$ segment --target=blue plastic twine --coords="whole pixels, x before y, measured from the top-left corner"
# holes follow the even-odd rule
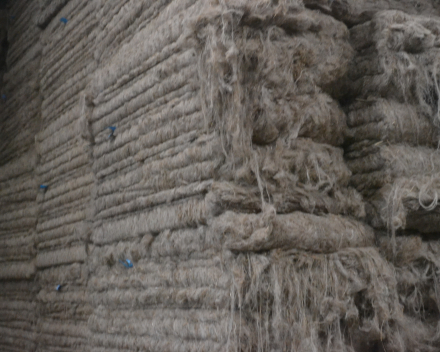
[[[60,20],[60,22],[63,22],[61,23],[67,24],[68,20],[66,18],[62,17]]]
[[[119,260],[122,265],[123,263],[124,267],[128,268],[132,268],[133,266],[132,262],[128,259],[124,260],[126,261]]]
[[[114,126],[110,126],[106,128],[111,130],[111,133],[108,138],[110,138],[114,136],[114,131],[115,133],[116,127]]]
[[[56,291],[60,291],[62,287],[62,285],[57,285],[56,287]]]
[[[48,186],[46,185],[41,185],[38,187],[42,190],[47,190],[48,188]]]

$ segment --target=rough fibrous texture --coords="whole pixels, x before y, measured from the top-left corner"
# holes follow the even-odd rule
[[[440,155],[438,150],[440,119],[440,6],[438,1],[420,0],[89,0],[13,0],[0,19],[0,42],[7,38],[0,55],[0,351],[84,351],[88,352],[157,351],[436,352],[440,350],[440,204]]]

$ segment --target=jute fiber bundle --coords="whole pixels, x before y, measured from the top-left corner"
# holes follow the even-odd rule
[[[370,200],[372,206],[371,213],[372,218],[371,223],[378,228],[398,230],[415,230],[424,233],[434,233],[438,232],[439,221],[438,198],[440,181],[438,173],[431,176],[418,176],[410,178],[399,178],[395,180],[393,184],[389,184],[381,188]]]
[[[87,277],[87,267],[78,263],[72,263],[74,264],[60,265],[62,266],[50,267],[43,271],[39,272],[39,282],[42,284],[53,284],[54,282],[58,282],[63,283],[67,282],[75,284],[84,284]]]
[[[39,14],[36,23],[39,26],[44,29],[52,20],[58,13],[70,0],[38,0],[39,10]]]
[[[237,314],[243,317],[247,324],[243,326],[234,326],[232,334],[236,342],[246,346],[241,349],[245,351],[277,349],[302,351],[317,350],[333,350],[344,351],[361,350],[363,344],[382,343],[392,350],[402,339],[409,340],[401,308],[398,303],[395,280],[392,269],[373,247],[365,248],[349,248],[330,254],[312,254],[297,250],[287,251],[275,250],[264,254],[242,253],[232,259],[235,284],[233,304]]]
[[[277,212],[283,213],[299,210],[308,212],[341,213],[364,217],[363,205],[360,197],[355,190],[347,188],[351,173],[347,168],[342,156],[342,150],[328,145],[316,143],[309,139],[289,137],[282,139],[278,139],[271,148],[255,147],[253,151],[254,159],[239,168],[220,167],[220,173],[222,178],[230,182],[218,182],[214,184],[212,190],[220,207],[229,206],[255,211],[261,209],[261,197],[275,206]],[[264,191],[261,195],[260,182],[264,182]],[[254,172],[258,168],[258,175]]]
[[[94,335],[94,341],[100,346],[105,346],[103,347],[95,347],[91,350],[94,352],[110,351],[112,352],[121,351],[146,350],[180,352],[190,352],[195,350],[203,352],[216,351],[224,351],[224,343],[219,343],[209,340],[189,340],[185,343],[182,343],[182,338],[176,338],[169,336],[165,338],[152,337],[139,337],[131,335],[101,334],[98,333]]]
[[[440,7],[438,3],[427,0],[423,0],[416,3],[411,2],[411,0],[361,0],[358,7],[362,9],[365,12],[376,12],[380,10],[398,10],[405,11],[406,13],[415,15],[418,14],[428,16],[440,16]]]
[[[36,336],[35,332],[36,310],[34,299],[39,285],[33,280],[22,280],[17,277],[1,278],[0,302],[2,302],[0,308],[0,347],[2,351],[31,351],[35,350],[35,340]],[[20,270],[20,278],[25,279],[23,276],[25,270]]]
[[[87,321],[92,311],[87,299],[86,290],[88,278],[87,258],[88,254],[87,242],[90,236],[93,211],[91,203],[95,179],[92,173],[92,140],[88,124],[90,108],[85,90],[96,67],[93,57],[93,47],[95,43],[97,23],[96,18],[97,1],[72,1],[41,2],[39,25],[44,28],[41,39],[43,57],[40,67],[40,85],[42,100],[41,110],[43,115],[40,131],[36,138],[37,150],[40,156],[37,174],[40,182],[48,186],[46,191],[40,193],[37,199],[39,207],[39,222],[36,229],[36,243],[37,253],[35,261],[37,268],[37,279],[41,287],[36,299],[39,313],[36,329],[38,333],[36,351],[73,351],[86,349],[88,336]],[[66,23],[61,23],[60,18],[66,18]]]
[[[36,2],[28,3],[25,1],[16,1],[9,12],[13,13],[16,12],[15,20],[8,23],[8,41],[11,43],[8,49],[7,60],[8,66],[12,67],[16,65],[19,60],[29,51],[31,46],[38,42],[40,32],[39,28],[33,25],[33,19],[34,19],[37,6]]]
[[[288,189],[272,194],[270,198],[271,203],[278,213],[283,214],[299,211],[314,214],[338,214],[351,215],[360,218],[365,217],[365,213],[364,204],[359,193],[352,189],[340,188],[342,189],[334,188],[329,191],[330,194],[326,194],[317,190],[313,190],[297,187],[292,189]],[[221,212],[227,209],[250,213],[262,211],[263,207],[260,190],[257,186],[249,187],[242,187],[230,182],[215,182],[212,186],[210,195],[210,201],[212,202],[215,213]]]
[[[26,231],[21,233],[17,232],[13,233],[1,233],[4,231],[1,231],[0,248],[0,262],[21,261],[25,261],[30,260],[35,256],[34,244],[35,238]]]
[[[359,70],[358,66],[354,64],[349,75],[354,82],[349,84],[352,95],[356,94],[365,97],[373,95],[394,99],[402,103],[410,103],[416,105],[435,122],[438,120],[437,98],[439,90],[438,54],[440,21],[434,18],[418,16],[411,16],[399,11],[384,11],[376,14],[370,22],[354,27],[351,31],[351,41],[363,46],[357,47],[359,56],[364,56],[370,53],[377,57],[379,61],[366,66],[364,70]],[[361,78],[356,79],[356,75]]]
[[[208,227],[200,226],[196,229],[190,229],[167,230],[163,231],[156,236],[150,246],[151,250],[149,255],[156,260],[160,261],[165,260],[168,258],[178,258],[182,260],[195,259],[206,259],[211,258],[218,253],[218,249],[221,244],[221,240],[214,231],[209,231]]]
[[[129,312],[122,310],[108,312],[99,308],[91,319],[90,324],[93,331],[102,331],[126,333],[130,333],[130,329],[134,329],[137,334],[141,336],[148,336],[153,337],[158,335],[166,335],[171,328],[170,324],[174,326],[179,337],[186,340],[208,340],[220,342],[227,333],[228,326],[230,318],[228,312],[202,309],[198,310],[157,309]],[[131,325],[126,325],[126,321],[131,321]]]
[[[182,35],[193,15],[196,14],[202,3],[192,0],[186,0],[184,1],[174,1],[169,4],[166,10],[161,12],[156,18],[134,36],[131,41],[118,50],[109,64],[105,65],[96,72],[97,80],[94,81],[93,90],[97,95],[94,99],[95,105],[101,105],[102,102],[106,102],[116,94],[121,93],[121,88],[127,84],[131,84],[139,80],[142,74],[177,52],[180,52],[182,47],[185,43],[186,37]],[[102,117],[102,108],[96,109],[97,116]],[[108,112],[117,109],[113,105]],[[122,100],[115,100],[115,103],[120,104]],[[155,32],[148,32],[154,26]],[[150,39],[145,41],[146,35]],[[139,45],[143,50],[139,52]],[[110,106],[104,106],[108,109]]]
[[[0,345],[3,351],[18,351],[23,350],[30,351],[35,350],[36,345],[34,341],[35,341],[35,333],[26,331],[21,329],[17,329],[5,327],[0,327],[0,332],[2,339]]]
[[[95,307],[102,305],[109,309],[122,308],[129,309],[136,306],[146,308],[159,308],[198,309],[206,309],[227,310],[230,302],[230,289],[224,289],[205,287],[151,287],[147,288],[125,290],[113,289],[106,292],[95,292],[89,293],[90,304]]]
[[[264,214],[242,214],[227,212],[216,218],[211,225],[224,239],[226,248],[232,251],[242,251],[259,252],[278,248],[286,250],[295,249],[319,253],[331,253],[349,247],[371,247],[374,242],[374,233],[369,227],[350,219],[335,215],[319,216],[298,212],[277,216],[274,211]]]
[[[1,85],[0,120],[0,347],[2,351],[68,352],[73,351],[214,351],[437,352],[440,346],[438,318],[440,305],[437,186],[440,164],[438,156],[438,122],[440,22],[434,16],[438,5],[422,0],[410,5],[409,0],[330,0],[125,0],[117,1],[45,0],[33,1],[17,0],[10,4],[8,70]]]
[[[137,2],[125,1],[118,12],[105,4],[101,14],[104,28],[101,39],[105,42],[115,43],[114,47],[98,46],[95,55],[104,63],[95,75],[91,88],[94,106],[90,120],[95,142],[93,170],[96,176],[94,199],[95,216],[89,267],[88,293],[94,312],[89,321],[93,347],[97,349],[198,350],[218,350],[226,343],[229,320],[228,301],[230,278],[222,269],[218,251],[213,250],[210,240],[198,242],[208,236],[216,236],[203,227],[212,212],[212,203],[205,196],[209,191],[218,168],[224,160],[218,136],[208,129],[199,96],[200,85],[197,80],[197,56],[188,33],[188,22],[200,9],[202,2],[190,1],[157,2],[153,5],[148,1]],[[108,126],[117,126],[113,137],[109,138]],[[175,236],[175,245],[170,248],[169,236]],[[161,341],[157,336],[165,336],[166,342]],[[119,36],[109,36],[118,30]],[[125,267],[128,260],[133,267]],[[183,260],[176,261],[180,254]]]
[[[429,147],[433,147],[437,146],[439,138],[437,129],[428,116],[418,111],[417,106],[413,106],[408,104],[401,104],[395,101],[381,98],[372,98],[374,99],[360,101],[356,102],[350,106],[350,110],[347,116],[347,123],[349,127],[348,135],[349,141],[358,142],[365,140],[380,141],[391,143],[403,143],[414,146],[425,145]]]
[[[403,11],[409,14],[429,16],[440,16],[440,7],[437,3],[427,0],[422,0],[415,3],[410,0],[357,0],[353,1],[337,0],[330,1],[328,0],[303,0],[304,5],[308,8],[321,11],[323,13],[330,15],[346,24],[350,27],[354,25],[363,23],[369,20],[378,12],[385,10],[398,10]]]
[[[17,279],[29,279],[33,277],[35,273],[35,267],[33,263],[9,263],[7,264],[0,264],[0,280]]]
[[[107,221],[103,222],[94,232],[92,236],[93,243],[102,244],[114,242],[123,239],[127,239],[150,233],[156,233],[168,229],[175,229],[187,227],[191,227],[206,223],[208,217],[211,213],[210,204],[200,197],[193,197],[184,201],[180,201],[167,205],[156,207],[143,213],[126,216],[119,220]]]
[[[107,289],[114,289],[129,290],[130,288],[139,289],[153,287],[175,287],[179,288],[204,287],[223,289],[229,288],[229,276],[222,270],[221,265],[220,258],[216,257],[208,259],[195,259],[181,262],[180,264],[162,262],[152,263],[150,259],[139,259],[135,257],[136,267],[128,277],[124,275],[125,267],[116,259],[121,256],[112,256],[109,258],[103,258],[107,266],[100,266],[97,273],[100,275],[99,279],[95,278],[89,281],[89,288],[93,288],[97,292],[103,292]],[[93,254],[100,256],[99,250]]]
[[[233,153],[235,159],[249,158],[252,141],[265,145],[277,139],[280,131],[299,133],[304,137],[316,137],[318,141],[337,145],[342,142],[343,129],[345,125],[345,116],[328,96],[315,94],[320,89],[310,89],[310,85],[317,86],[332,93],[325,88],[344,74],[346,65],[352,56],[351,48],[344,46],[348,35],[345,27],[335,22],[329,17],[310,11],[302,11],[300,7],[293,5],[279,6],[278,13],[275,7],[266,7],[244,2],[239,4],[231,3],[230,7],[214,6],[206,10],[195,25],[196,34],[201,45],[200,66],[206,112],[221,134],[226,150]],[[310,111],[310,115],[296,113],[302,109]],[[259,130],[267,130],[265,134],[258,135]],[[326,39],[327,34],[332,36],[331,40]],[[319,35],[320,40],[313,45]]]
[[[370,194],[375,189],[380,188],[386,184],[392,183],[397,177],[410,177],[422,174],[427,176],[435,174],[439,172],[440,164],[440,155],[437,150],[424,147],[411,147],[404,145],[389,145],[379,142],[371,146],[353,152],[353,154],[348,154],[349,160],[346,162],[353,174],[351,183],[361,192],[365,194]],[[352,159],[353,155],[358,157]]]
[[[440,339],[438,333],[438,316],[440,308],[439,281],[440,265],[439,257],[440,251],[440,245],[438,240],[432,240],[422,241],[422,237],[417,236],[389,238],[391,237],[383,237],[380,242],[380,248],[385,257],[394,264],[396,272],[397,285],[400,301],[403,305],[407,314],[411,317],[415,330],[424,335],[425,341],[429,341],[433,351],[440,346]]]
[[[136,32],[136,29],[144,27],[158,15],[162,15],[164,9],[169,5],[169,1],[165,0],[155,1],[150,0],[146,1],[124,0],[114,4],[104,3],[99,12],[98,16],[100,23],[100,31],[96,41],[100,43],[99,49],[95,51],[95,59],[101,61],[105,61],[111,58],[117,51],[120,46],[130,41]]]
[[[48,267],[63,264],[78,262],[82,262],[87,258],[85,246],[78,246],[73,248],[65,249],[61,249],[56,251],[48,252],[39,252],[36,258],[36,266],[40,268],[41,267]]]

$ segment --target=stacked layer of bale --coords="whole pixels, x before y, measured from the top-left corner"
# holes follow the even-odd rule
[[[344,0],[302,0],[306,7],[317,10],[330,15],[350,26],[362,23],[371,20],[374,15],[379,11],[390,10],[399,10],[412,15],[440,16],[440,3],[435,1],[427,0],[354,0],[350,1]]]
[[[51,8],[52,2],[40,2],[39,25],[46,26],[42,34],[43,56],[40,69],[41,76],[42,112],[41,130],[36,139],[39,158],[37,173],[39,184],[46,188],[38,196],[38,224],[36,229],[37,269],[37,279],[42,289],[37,295],[38,309],[38,351],[73,351],[84,350],[87,345],[87,323],[91,310],[88,304],[86,292],[88,273],[87,265],[88,241],[90,234],[91,208],[91,197],[94,181],[91,165],[91,141],[87,121],[88,108],[84,91],[90,75],[96,67],[92,49],[95,44],[97,23],[96,18],[96,1],[71,0],[63,7]]]
[[[438,129],[439,125],[440,79],[440,21],[429,17],[411,16],[398,11],[379,12],[370,22],[351,28],[351,40],[358,53],[348,77],[352,80],[349,85],[354,102],[348,107],[349,143],[346,155],[347,163],[353,174],[351,182],[368,200],[367,221],[378,230],[391,238],[386,246],[387,257],[396,265],[399,296],[407,314],[422,327],[413,334],[415,339],[426,342],[425,349],[439,347],[440,341],[437,332],[437,321],[433,322],[430,317],[440,314],[440,296],[413,298],[421,288],[424,293],[438,292],[438,261],[432,259],[436,254],[425,253],[420,260],[421,248],[429,247],[429,242],[420,243],[420,237],[433,242],[432,246],[438,246],[439,220],[439,208],[438,204],[440,161]],[[421,278],[411,282],[411,276],[417,271],[421,274]],[[394,237],[412,234],[417,240]],[[401,255],[407,256],[402,267]],[[402,275],[401,270],[408,271]]]
[[[36,200],[38,189],[34,176],[36,161],[36,155],[33,149],[34,139],[39,127],[40,116],[39,111],[40,103],[38,87],[38,68],[41,52],[39,41],[40,31],[32,23],[36,5],[23,1],[16,1],[11,4],[9,15],[5,20],[9,44],[6,60],[8,69],[1,85],[0,113],[0,277],[0,351],[31,351],[35,349],[35,324],[36,318],[35,295],[39,287],[34,279],[35,271],[34,260],[35,256],[34,245],[35,228],[37,220]]]
[[[99,16],[101,31],[95,54],[101,65],[94,76],[90,89],[94,106],[90,121],[95,143],[93,151],[93,168],[97,181],[94,196],[95,215],[92,238],[93,246],[89,258],[90,276],[88,288],[94,311],[89,321],[92,351],[127,351],[140,350],[163,351],[213,351],[226,348],[229,319],[229,278],[222,270],[220,252],[210,245],[206,225],[210,212],[210,204],[206,196],[212,184],[216,170],[223,159],[218,136],[208,129],[200,99],[200,86],[197,78],[198,66],[194,40],[188,37],[189,22],[203,2],[193,0],[173,1],[132,1],[120,2],[116,7],[104,3]]]
[[[34,279],[35,271],[34,259],[35,257],[34,242],[35,226],[37,221],[36,208],[37,185],[33,178],[35,155],[29,152],[22,157],[6,164],[0,166],[0,206],[2,210],[0,218],[0,351],[32,351],[35,347],[35,325],[36,315],[35,296],[38,286]]]
[[[291,1],[268,2],[264,1],[226,1],[217,6],[214,1],[202,14],[194,26],[200,49],[200,76],[205,114],[219,136],[226,159],[216,175],[210,194],[216,216],[209,219],[209,233],[222,244],[225,269],[232,277],[230,306],[231,310],[227,349],[246,351],[266,350],[325,351],[371,350],[381,345],[391,348],[405,339],[393,270],[374,247],[374,232],[360,221],[365,215],[360,195],[348,185],[351,174],[343,161],[341,145],[345,137],[346,117],[333,97],[339,95],[339,79],[344,76],[353,53],[348,43],[348,30],[343,24],[326,15],[305,9],[302,5]]]
[[[39,82],[39,66],[41,54],[41,45],[39,41],[40,31],[33,23],[36,9],[35,3],[30,5],[23,1],[16,1],[9,11],[7,40],[10,44],[7,53],[7,71],[3,76],[3,84],[0,94],[1,119],[0,152],[2,164],[21,156],[29,150],[34,141],[35,133],[38,129],[40,111]]]

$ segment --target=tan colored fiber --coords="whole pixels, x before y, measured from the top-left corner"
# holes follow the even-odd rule
[[[14,263],[0,264],[0,280],[16,279],[14,280],[21,279],[30,279],[35,273],[35,265],[32,263],[28,263]]]
[[[41,252],[37,255],[35,264],[37,268],[41,268],[64,264],[79,262],[83,262],[87,257],[86,248],[85,246],[78,246],[73,248],[65,249],[61,249],[56,251],[50,252]]]
[[[217,218],[212,225],[220,236],[224,236],[226,248],[235,251],[249,251],[256,252],[279,248],[305,250],[318,253],[332,253],[347,247],[368,247],[374,244],[374,235],[372,230],[361,223],[345,218],[332,215],[325,216],[317,216],[299,212],[283,215],[277,215],[271,212],[260,215],[250,215],[227,212],[225,214]]]

